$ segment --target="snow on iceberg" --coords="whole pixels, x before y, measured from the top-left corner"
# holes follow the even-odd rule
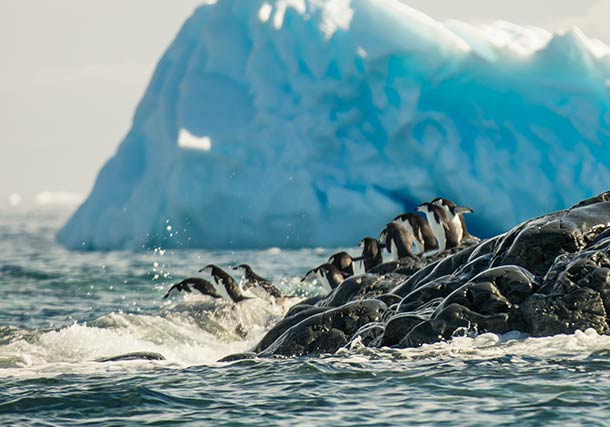
[[[135,114],[133,126],[113,158],[102,168],[92,193],[57,236],[69,248],[100,249],[167,247],[246,248],[352,245],[365,235],[375,236],[388,218],[433,197],[444,196],[475,208],[476,214],[468,218],[472,232],[486,236],[503,231],[524,219],[563,207],[610,188],[610,94],[610,49],[576,29],[559,34],[502,22],[481,27],[454,21],[441,23],[395,0],[222,0],[201,5],[190,17],[164,55]]]

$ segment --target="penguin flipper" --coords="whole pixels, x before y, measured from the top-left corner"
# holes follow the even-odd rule
[[[173,290],[175,289],[179,292],[185,290],[188,292],[192,292],[184,282],[180,282],[175,284],[167,291],[168,292],[164,295],[163,299],[167,299]]]

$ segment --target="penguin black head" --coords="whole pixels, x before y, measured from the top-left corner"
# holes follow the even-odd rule
[[[240,264],[231,268],[234,270],[236,270],[243,269],[244,271],[248,271],[253,269],[247,264]]]
[[[308,271],[301,280],[301,282],[306,281],[309,276],[313,274],[326,278],[329,284],[332,289],[336,288],[343,280],[345,277],[343,273],[333,264],[326,263],[318,266]]]
[[[215,265],[213,264],[209,264],[197,271],[202,272],[209,272],[213,274],[214,271],[219,268]]]
[[[328,263],[335,266],[338,269],[347,277],[355,274],[353,260],[353,258],[345,251],[334,254],[329,258]]]
[[[358,246],[364,249],[364,248],[375,247],[379,247],[379,241],[376,239],[372,237],[364,237],[360,242]]]
[[[387,236],[387,224],[386,226],[380,233],[379,239],[378,240],[380,244],[381,247],[384,247],[386,242]]]
[[[416,207],[416,211],[420,212],[433,211],[434,211],[433,205],[434,204],[429,202],[426,202],[422,203]]]
[[[431,203],[438,206],[445,208],[454,216],[460,213],[474,213],[473,209],[469,208],[470,207],[459,206],[451,200],[438,197],[440,198],[433,199]]]

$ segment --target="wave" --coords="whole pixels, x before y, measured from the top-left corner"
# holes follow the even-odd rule
[[[364,357],[369,359],[390,358],[398,360],[415,361],[424,359],[440,361],[448,359],[471,360],[480,361],[505,358],[514,363],[528,363],[533,359],[541,359],[586,358],[593,354],[607,354],[610,350],[610,336],[599,334],[591,328],[584,331],[577,330],[574,334],[562,334],[546,337],[530,337],[526,334],[516,331],[503,334],[486,333],[474,336],[457,336],[447,341],[443,341],[432,344],[425,344],[419,347],[402,349],[391,349],[387,348],[375,349],[365,347],[358,342],[353,342],[349,348],[341,348],[336,355],[352,357],[356,359]]]
[[[274,302],[268,299],[257,298],[235,304],[222,300],[211,300],[207,297],[189,295],[177,303],[168,303],[155,314],[130,314],[113,312],[88,323],[77,323],[58,329],[42,331],[28,331],[9,327],[0,329],[0,369],[0,375],[22,375],[26,372],[64,372],[67,364],[71,365],[68,370],[97,368],[96,360],[134,352],[160,353],[166,360],[153,362],[159,366],[182,367],[213,363],[227,354],[246,351],[254,347],[264,334],[300,298],[286,298]]]

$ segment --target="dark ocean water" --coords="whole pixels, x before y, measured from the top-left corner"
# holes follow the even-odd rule
[[[353,426],[376,425],[537,425],[610,425],[610,338],[591,331],[540,339],[529,338],[517,333],[455,338],[451,341],[409,350],[342,349],[336,354],[312,358],[252,360],[229,363],[215,362],[225,355],[250,349],[297,298],[277,304],[263,298],[249,300],[237,306],[192,295],[162,301],[163,294],[173,280],[192,274],[211,261],[225,266],[239,262],[249,262],[263,275],[274,279],[284,290],[306,296],[320,291],[313,286],[303,287],[298,279],[305,271],[328,257],[332,250],[220,252],[198,251],[71,253],[55,244],[54,234],[70,212],[50,209],[34,211],[0,211],[0,425],[78,426],[173,425],[314,425]],[[99,363],[94,360],[134,351],[160,352],[167,360]]]

